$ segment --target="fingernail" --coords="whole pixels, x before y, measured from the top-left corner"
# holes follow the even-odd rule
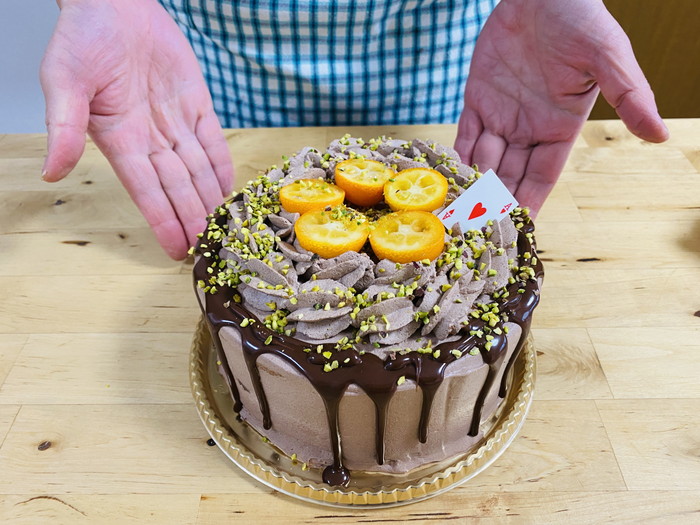
[[[47,181],[46,177],[47,173],[48,172],[44,169],[43,168],[41,175],[42,180]]]

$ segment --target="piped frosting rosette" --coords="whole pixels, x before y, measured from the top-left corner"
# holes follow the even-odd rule
[[[208,292],[218,284],[232,286],[238,291],[234,298],[270,329],[314,344],[352,342],[356,349],[382,355],[431,347],[436,343],[455,339],[479,306],[493,302],[523,269],[518,266],[517,243],[520,210],[478,231],[462,232],[457,223],[445,231],[444,250],[436,260],[401,263],[377,259],[369,254],[349,251],[332,258],[324,258],[303,248],[296,236],[294,226],[300,214],[286,212],[279,202],[279,189],[302,179],[325,179],[332,182],[337,163],[353,158],[364,158],[378,161],[399,170],[428,166],[444,175],[449,183],[445,205],[432,212],[437,215],[471,185],[481,174],[462,163],[454,150],[428,141],[414,140],[409,142],[382,138],[367,142],[347,136],[332,142],[325,153],[307,147],[251,182],[228,206],[228,228],[219,232],[224,237],[219,254],[221,261],[216,275],[208,282],[198,283]],[[384,213],[381,208],[365,210],[371,219]]]

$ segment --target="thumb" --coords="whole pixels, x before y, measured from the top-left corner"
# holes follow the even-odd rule
[[[593,71],[602,94],[631,132],[642,139],[652,142],[662,142],[668,139],[669,131],[658,113],[653,93],[635,57],[629,40],[622,30],[618,25],[619,33],[609,40],[609,43],[599,57]]]
[[[58,78],[42,70],[41,82],[46,104],[46,124],[48,133],[47,148],[47,153],[42,172],[42,178],[48,182],[55,182],[65,177],[76,165],[84,151],[90,112],[88,97],[78,84],[71,85],[70,80]]]

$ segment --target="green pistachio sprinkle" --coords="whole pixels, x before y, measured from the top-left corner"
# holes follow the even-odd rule
[[[216,242],[200,242],[195,251],[207,259],[207,278],[196,283],[199,288],[212,294],[225,287],[235,289],[242,282],[250,283],[253,277],[260,279],[259,275],[245,269],[245,261],[256,258],[284,276],[296,269],[279,252],[278,243],[283,241],[274,232],[267,217],[281,210],[278,196],[279,186],[262,174],[244,188],[245,201],[228,201],[215,212],[220,216],[228,214],[230,222],[217,225],[217,217],[213,214],[208,217],[208,229],[197,237],[211,239]],[[505,249],[494,245],[488,238],[494,229],[488,227],[485,233],[480,230],[473,230],[446,240],[443,252],[434,263],[439,268],[444,267],[451,284],[441,286],[438,291],[444,295],[462,276],[460,271],[464,266],[473,271],[481,257],[487,250],[498,256],[505,255]],[[393,297],[407,297],[415,301],[420,275],[393,284],[394,293],[384,292],[372,298],[351,288],[336,294],[341,300],[337,307],[354,306],[350,316],[354,321],[363,309]],[[535,271],[532,267],[538,259],[528,252],[508,261],[508,284],[519,284],[518,294],[526,293],[524,282],[535,279]],[[499,335],[508,329],[501,324],[508,320],[505,314],[498,311],[497,304],[495,309],[486,304],[471,311],[469,319],[482,319],[485,327],[479,331],[481,338],[487,333],[487,345],[493,338],[490,333]],[[280,334],[292,335],[296,330],[287,326],[287,316],[290,312],[273,300],[264,304],[273,312],[262,321],[266,327]],[[335,344],[336,350],[351,348],[364,340],[359,334],[391,327],[386,316],[381,317],[384,327],[374,318],[363,321],[349,342]],[[299,304],[291,285],[271,285],[261,280],[256,285],[259,289],[282,290],[290,305]],[[510,217],[520,217],[515,227],[521,230],[531,222],[525,209],[515,208]],[[416,312],[413,319],[429,325],[431,315],[440,313],[440,307],[436,305],[427,312]],[[339,162],[347,157],[363,157],[349,152],[345,156],[334,158],[328,152],[322,155],[321,163]],[[492,299],[503,301],[509,294],[504,286],[490,295]],[[457,165],[443,153],[438,163],[454,171]],[[432,349],[429,340],[427,346],[416,350],[405,350],[439,355],[439,351]],[[385,142],[385,138],[371,139],[368,148],[376,150]],[[464,189],[480,178],[481,173],[468,176]],[[236,259],[218,256],[222,249],[238,255]],[[487,270],[483,263],[480,268],[491,277],[498,275],[494,269]],[[331,302],[320,303],[318,309],[331,310]],[[234,211],[247,213],[249,218],[232,217]],[[241,294],[235,293],[231,299],[236,303],[242,303]],[[251,318],[242,320],[240,327],[246,327],[255,320]],[[288,174],[291,162],[286,158],[282,169]],[[346,135],[344,147],[356,144]],[[424,153],[415,158],[421,163],[428,159]],[[371,222],[384,214],[380,212],[370,216]],[[395,267],[398,271],[407,266],[396,262]],[[474,281],[481,279],[478,269],[473,276]],[[323,352],[327,360],[333,356],[330,352]],[[431,266],[431,261],[424,259],[420,263]],[[434,288],[427,287],[422,289],[434,293]],[[450,178],[448,182],[456,187],[454,179]],[[471,321],[465,320],[461,324],[468,326]],[[449,351],[456,357],[460,351]],[[314,273],[309,280],[319,279]],[[321,291],[318,286],[309,291]],[[380,348],[380,343],[374,343],[373,347]],[[383,267],[376,272],[385,273]],[[458,297],[454,303],[463,302]],[[333,370],[334,364],[326,363]],[[511,244],[517,249],[517,241]],[[271,335],[265,344],[272,341]]]

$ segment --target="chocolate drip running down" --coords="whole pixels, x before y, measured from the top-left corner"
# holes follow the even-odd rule
[[[303,375],[320,395],[325,405],[334,462],[323,471],[323,481],[332,486],[346,486],[350,480],[350,473],[344,466],[339,421],[339,404],[346,390],[352,384],[361,387],[375,405],[377,430],[376,437],[376,461],[383,465],[385,444],[384,436],[388,407],[400,377],[413,380],[422,391],[423,400],[417,438],[422,443],[426,442],[433,399],[443,380],[446,367],[458,358],[451,352],[456,349],[464,355],[477,347],[488,367],[487,376],[478,396],[473,412],[469,435],[474,436],[478,434],[484,402],[503,364],[507,349],[507,336],[495,335],[488,350],[473,335],[466,335],[459,340],[437,345],[434,350],[440,350],[439,357],[414,351],[384,359],[372,353],[361,354],[353,349],[334,352],[341,366],[331,372],[325,372],[323,368],[325,361],[320,354],[305,352],[306,342],[274,332],[259,322],[243,323],[244,319],[254,319],[254,315],[243,306],[232,301],[235,290],[229,287],[222,287],[215,294],[205,293],[205,305],[206,318],[223,372],[234,402],[234,411],[240,412],[242,404],[233,372],[226,357],[219,334],[223,326],[234,328],[240,332],[243,353],[262,415],[264,428],[269,429],[273,424],[257,364],[258,357],[265,354],[272,354],[285,360]],[[528,334],[532,313],[539,300],[539,281],[544,273],[539,259],[533,266],[535,277],[524,284],[516,282],[507,288],[509,294],[495,302],[507,313],[507,320],[521,326],[522,332],[515,350],[506,364],[498,395],[502,398],[507,394],[507,375],[523,346]],[[535,229],[529,220],[519,231],[518,243],[519,253],[530,252],[534,257],[535,249],[527,235]],[[201,256],[194,267],[195,292],[199,281],[207,278],[207,260]],[[465,334],[482,329],[486,324],[482,319],[473,319],[462,329]],[[226,224],[226,216],[216,216],[219,226]],[[324,343],[323,350],[333,351],[336,345]],[[495,328],[502,328],[505,321],[501,320]],[[518,293],[519,288],[524,289],[524,293]]]

